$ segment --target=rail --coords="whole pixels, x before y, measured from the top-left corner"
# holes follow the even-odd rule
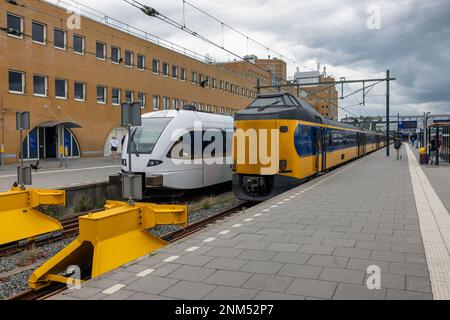
[[[169,243],[174,243],[188,236],[200,231],[208,225],[225,218],[244,208],[252,206],[252,203],[248,202],[241,202],[236,205],[221,211],[213,216],[204,219],[191,224],[186,227],[176,231],[165,234],[161,238]],[[56,295],[67,289],[66,285],[58,283],[55,283],[40,290],[35,290],[29,289],[10,298],[7,300],[44,300]],[[88,278],[83,280],[89,280]]]

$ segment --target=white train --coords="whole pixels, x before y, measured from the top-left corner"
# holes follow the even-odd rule
[[[131,137],[126,137],[123,145],[122,170],[125,173],[129,171],[129,154],[131,153],[132,172],[143,175],[144,189],[183,191],[203,188],[232,181],[232,170],[230,164],[232,160],[233,117],[197,111],[186,105],[182,110],[168,110],[149,113],[142,116],[142,126],[132,128]]]

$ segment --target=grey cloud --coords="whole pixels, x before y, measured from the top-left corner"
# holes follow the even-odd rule
[[[222,1],[190,0],[195,4],[240,30],[244,31],[282,52],[287,52],[300,62],[309,61],[318,61],[329,66],[328,70],[337,76],[352,76],[347,74],[335,74],[333,70],[349,69],[369,77],[390,68],[398,80],[393,89],[394,112],[408,113],[412,110],[419,112],[429,111],[450,113],[450,0],[435,0],[425,1],[415,0],[393,1],[385,0],[373,1],[343,0],[293,1],[283,0],[234,0]],[[201,52],[217,52],[203,43],[156,19],[147,17],[121,1],[97,0],[95,6],[122,20]],[[217,41],[221,41],[220,25],[190,9],[187,12],[187,20],[190,27]],[[180,22],[182,11],[182,0],[141,0]],[[369,5],[379,5],[382,11],[382,30],[369,30],[365,24],[368,18],[367,9]],[[235,41],[236,37],[226,31],[225,38],[227,47],[241,54],[246,54],[241,41]],[[372,114],[383,113],[383,98],[373,99],[375,105],[365,111]],[[264,48],[253,48],[260,55],[266,55]],[[382,93],[382,87],[375,92]]]

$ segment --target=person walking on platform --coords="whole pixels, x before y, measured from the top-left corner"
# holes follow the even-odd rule
[[[430,165],[436,165],[437,163],[438,152],[440,148],[440,141],[436,141],[436,140],[434,137],[431,141],[430,146]]]
[[[110,140],[111,152],[112,160],[114,161],[116,160],[117,154],[119,143],[116,137],[112,137],[111,142]]]
[[[396,151],[397,155],[397,160],[403,159],[402,158],[401,150],[402,146],[402,143],[400,139],[398,137],[394,145],[394,147]]]

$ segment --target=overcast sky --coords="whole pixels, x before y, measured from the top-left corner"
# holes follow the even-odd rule
[[[392,86],[392,113],[419,114],[424,112],[441,113],[450,113],[450,0],[393,0],[372,1],[350,0],[231,0],[222,1],[202,0],[189,0],[194,4],[235,28],[298,62],[302,71],[308,71],[306,67],[316,69],[317,61],[327,68],[328,74],[338,78],[357,79],[383,77],[387,68],[397,80]],[[235,58],[157,19],[145,16],[136,9],[120,0],[80,1],[111,16],[203,54],[208,54],[221,61]],[[187,26],[212,40],[241,55],[255,53],[258,57],[277,56],[272,52],[268,52],[266,48],[253,44],[231,30],[225,29],[223,39],[221,25],[187,5],[185,12]],[[384,115],[384,97],[379,96],[385,93],[385,85],[380,85],[370,92],[367,107],[353,106],[348,110],[358,115]],[[182,19],[182,0],[139,0],[180,23]],[[342,107],[351,106],[361,102],[363,97],[359,94],[340,102]],[[297,65],[286,59],[290,77],[295,71]],[[358,85],[345,86],[347,95],[353,89],[360,89]],[[341,109],[340,116],[346,116]]]

